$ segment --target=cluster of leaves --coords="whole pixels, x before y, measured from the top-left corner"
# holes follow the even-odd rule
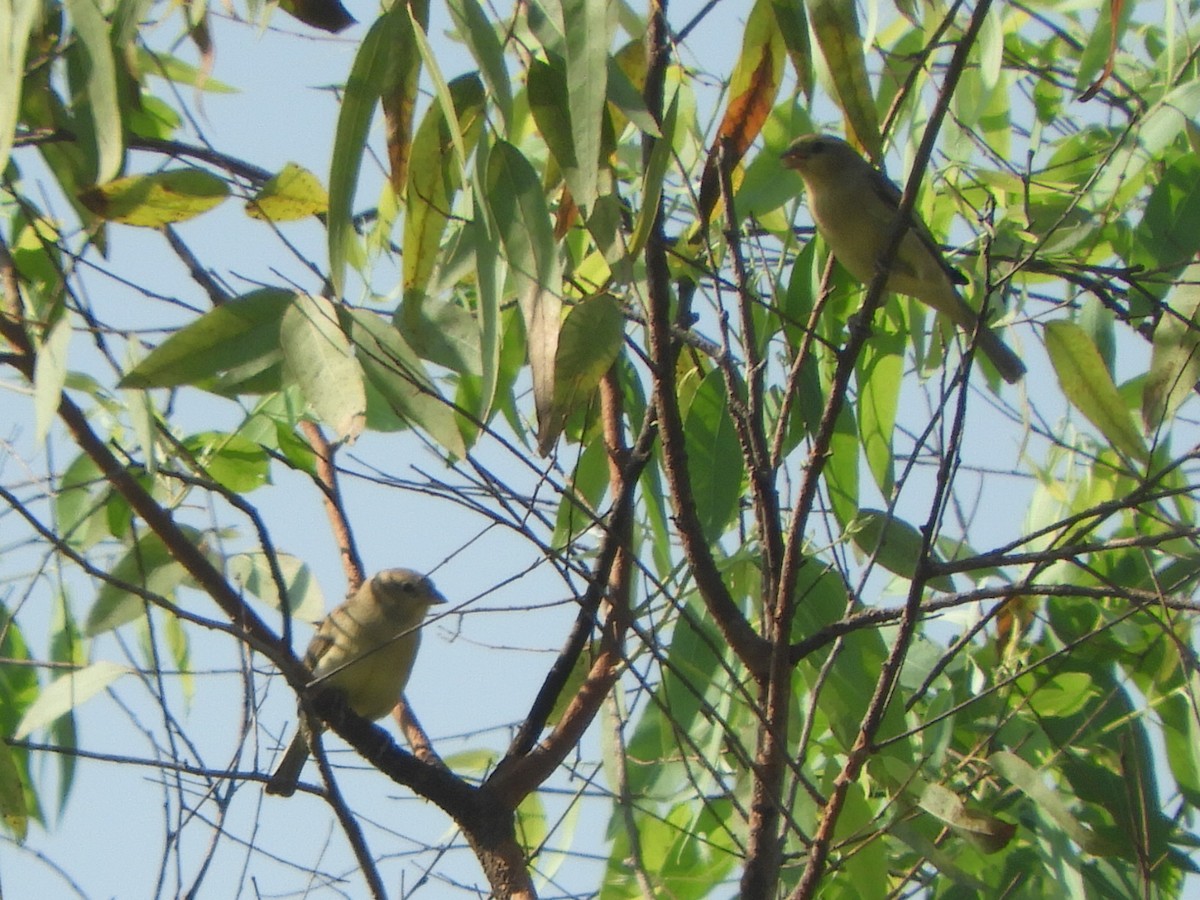
[[[0,162],[5,168],[3,358],[32,388],[30,405],[39,441],[61,415],[79,454],[53,481],[53,526],[41,525],[29,500],[4,492],[51,552],[105,583],[80,632],[91,638],[141,618],[146,600],[170,612],[175,665],[188,668],[186,620],[213,625],[172,605],[180,585],[209,587],[134,496],[177,510],[189,495],[215,495],[232,511],[219,528],[184,528],[180,536],[253,596],[302,616],[319,606],[306,569],[244,524],[259,546],[236,555],[219,551],[276,465],[307,473],[332,496],[328,442],[411,428],[458,470],[493,453],[535,469],[547,455],[565,470],[552,513],[500,483],[467,504],[462,484],[427,488],[507,525],[565,571],[612,590],[610,620],[583,603],[582,623],[629,630],[623,667],[593,665],[625,687],[604,754],[613,805],[602,897],[709,897],[741,877],[745,896],[896,895],[922,884],[932,897],[1015,890],[1023,896],[1176,894],[1187,870],[1200,791],[1200,695],[1190,622],[1197,577],[1196,468],[1192,396],[1200,371],[1200,228],[1193,120],[1200,111],[1196,34],[1115,20],[1096,30],[1051,3],[900,11],[866,46],[851,4],[755,2],[713,128],[702,77],[644,45],[656,28],[621,3],[533,0],[499,21],[474,0],[448,0],[447,9],[474,68],[451,78],[428,36],[428,2],[393,3],[367,29],[346,79],[325,180],[293,164],[275,174],[181,139],[183,117],[148,87],[148,75],[210,91],[225,85],[148,45],[140,28],[151,4],[16,3],[0,49]],[[927,162],[920,140],[933,119],[940,151],[917,208],[938,236],[970,229],[956,260],[971,273],[975,300],[1006,301],[1015,340],[1045,350],[1015,402],[947,327],[914,301],[888,297],[864,343],[855,313],[862,296],[792,224],[799,184],[776,158],[791,137],[808,130],[818,68],[855,141],[878,160],[885,144]],[[314,216],[323,226],[329,258],[311,292],[278,285],[240,294],[189,264],[208,302],[145,355],[130,334],[118,354],[82,297],[77,261],[104,249],[110,227],[154,227],[191,264],[172,228],[234,197],[281,232]],[[58,745],[76,746],[70,710],[129,671],[88,655],[68,617],[48,661],[85,667],[44,687],[26,666],[0,666],[5,743],[0,743],[0,807],[17,837],[40,812],[26,737],[44,728]],[[232,430],[181,433],[171,419],[175,399],[196,390],[240,402],[245,418]],[[376,209],[358,212],[371,124],[383,112],[387,169]],[[78,220],[56,222],[21,185],[37,154]],[[120,447],[134,487],[121,483],[67,409],[73,395],[89,403],[100,443]],[[349,23],[344,8],[310,1],[283,6],[306,23],[335,32]],[[99,336],[108,375],[77,363],[67,342],[82,327]],[[17,620],[5,618],[0,658],[30,658]],[[625,564],[640,572],[646,601],[629,611],[628,579],[612,575]],[[180,162],[130,174],[132,149]],[[369,286],[399,257],[400,284],[381,297]],[[582,673],[591,664],[573,639],[559,662]],[[1027,506],[1005,507],[995,480],[1018,485]],[[185,28],[205,55],[212,39],[202,17]],[[550,673],[560,702],[586,688]],[[592,554],[597,528],[620,549]],[[558,723],[563,702],[529,726]],[[948,92],[945,124],[929,99]],[[1092,108],[1071,105],[1089,84]]]

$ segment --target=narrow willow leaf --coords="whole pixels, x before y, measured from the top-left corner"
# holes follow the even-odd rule
[[[868,466],[883,496],[891,498],[894,485],[894,465],[892,440],[901,389],[904,360],[902,354],[903,340],[897,334],[879,334],[864,350],[859,370],[860,400],[857,409],[861,439]]]
[[[1079,847],[1088,853],[1099,856],[1110,855],[1116,851],[1105,839],[1095,833],[1071,811],[1067,802],[1061,795],[1061,791],[1048,783],[1044,772],[1035,769],[1017,755],[1009,751],[1000,751],[992,755],[988,761],[993,770],[1012,784],[1033,801],[1041,812],[1053,819]]]
[[[769,115],[782,80],[786,50],[783,35],[777,24],[771,0],[757,0],[746,23],[741,51],[730,80],[729,99],[702,177],[699,195],[700,218],[707,222],[719,199],[719,163],[722,152],[725,157],[724,165],[731,167],[739,162],[760,132]]]
[[[561,303],[561,271],[555,245],[550,217],[537,173],[516,147],[500,140],[488,154],[485,196],[515,282],[526,331],[526,340],[539,427],[539,448],[544,455],[557,436],[553,426],[554,366],[559,338]]]
[[[297,298],[291,291],[264,289],[230,301],[208,312],[171,336],[156,348],[118,383],[121,388],[158,388],[201,383],[231,369],[259,360],[278,358],[280,325],[284,313]]]
[[[728,407],[724,378],[721,372],[714,370],[704,377],[688,409],[685,421],[686,446],[693,497],[705,537],[712,542],[722,535],[734,517],[742,494],[743,462],[740,445]]]
[[[270,179],[246,205],[246,213],[253,218],[277,222],[295,221],[322,214],[328,210],[328,196],[323,186],[313,173],[295,163],[289,162],[281,171]]]
[[[284,313],[280,328],[280,343],[283,351],[285,380],[297,385],[319,419],[329,425],[340,440],[354,440],[365,426],[366,401],[362,370],[353,353],[351,345],[339,324],[338,307],[326,298],[301,293]]]
[[[86,74],[87,109],[94,131],[97,156],[95,176],[96,182],[108,182],[120,172],[124,147],[122,121],[117,92],[116,66],[108,23],[95,0],[66,0],[66,5],[75,34],[80,38],[75,46],[86,60],[82,67]]]
[[[35,439],[39,444],[45,440],[51,423],[56,416],[67,374],[67,350],[72,331],[69,316],[64,314],[53,326],[39,350],[35,359],[34,385]]]
[[[131,672],[130,668],[108,661],[100,661],[59,677],[48,685],[33,704],[27,709],[13,737],[20,740],[45,727],[64,714],[76,708],[123,676]]]
[[[405,318],[409,319],[420,307],[430,280],[441,256],[442,240],[457,193],[462,183],[462,173],[449,154],[453,142],[442,108],[435,106],[428,110],[413,140],[406,193],[406,209],[402,258]],[[482,115],[486,98],[482,81],[474,73],[457,78],[450,87],[460,131],[465,134],[468,146],[473,146],[482,130]]]
[[[1061,386],[1069,401],[1121,452],[1136,459],[1144,459],[1147,451],[1143,440],[1098,351],[1080,327],[1068,321],[1055,321],[1047,324],[1045,331],[1047,349]]]
[[[854,5],[837,0],[814,0],[808,7],[810,21],[834,85],[836,98],[857,141],[868,150],[870,157],[877,160],[881,156],[882,138],[863,51],[863,42]]]
[[[335,294],[343,294],[345,268],[355,242],[352,220],[352,211],[365,144],[376,107],[392,66],[392,48],[395,43],[393,15],[399,14],[407,16],[407,12],[395,13],[405,5],[398,3],[374,22],[360,46],[348,77],[335,132],[329,181],[329,209],[327,222],[330,269],[329,276]]]
[[[203,170],[189,168],[163,171],[151,174],[130,176],[90,187],[80,192],[79,199],[92,213],[106,220],[135,226],[155,228],[192,219],[217,206],[229,196],[229,188],[223,180]]]
[[[565,59],[568,102],[572,139],[577,167],[574,180],[568,182],[573,198],[586,215],[590,213],[597,195],[598,172],[600,167],[602,122],[607,92],[607,79],[597,76],[606,69],[615,24],[616,4],[591,0],[563,0],[563,16],[566,27]]]
[[[1143,420],[1148,431],[1155,432],[1173,418],[1180,405],[1191,395],[1200,375],[1200,264],[1194,263],[1187,268],[1166,300],[1166,308],[1155,330],[1150,368],[1145,384],[1142,411]]]
[[[497,107],[506,126],[510,123],[513,112],[513,101],[511,85],[500,42],[493,24],[476,0],[450,0],[448,8],[460,36],[467,44],[488,88],[490,98]]]
[[[642,202],[630,241],[629,256],[636,259],[645,245],[658,212],[666,171],[672,159],[679,105],[679,93],[675,92],[672,96],[662,123],[662,136],[657,139],[651,151],[650,159],[642,178]]]
[[[435,89],[435,97],[442,111],[450,135],[456,162],[461,173],[466,171],[467,155],[465,140],[459,126],[453,97],[448,84],[442,72],[435,53],[430,45],[423,25],[413,17],[412,11],[407,3],[397,4],[409,17],[417,46]]]
[[[25,56],[30,33],[37,19],[41,4],[36,0],[10,0],[0,8],[0,173],[6,169],[13,144],[21,104],[23,80],[25,73]]]
[[[852,536],[857,546],[868,556],[872,557],[887,570],[910,580],[916,575],[924,544],[921,532],[912,525],[882,511],[863,509],[854,524]],[[955,592],[954,582],[948,575],[927,579],[928,586],[947,593]],[[944,562],[931,546],[928,559],[935,563]]]

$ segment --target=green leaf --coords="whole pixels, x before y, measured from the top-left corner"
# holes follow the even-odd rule
[[[324,297],[300,294],[284,313],[280,329],[280,342],[283,352],[284,377],[288,382],[296,384],[318,418],[333,429],[339,440],[354,440],[365,426],[366,399],[363,384],[363,372],[339,323],[339,307]]]
[[[1192,263],[1185,271],[1167,297],[1162,317],[1155,330],[1150,368],[1144,387],[1142,414],[1147,431],[1155,432],[1173,418],[1180,405],[1191,395],[1200,375],[1200,264]]]
[[[213,431],[195,434],[186,438],[182,443],[194,456],[207,475],[228,490],[236,494],[246,494],[268,483],[270,458],[260,445],[242,436]]]
[[[61,716],[76,708],[123,676],[131,672],[129,668],[112,662],[101,661],[61,676],[49,684],[25,713],[14,735],[17,740],[24,739],[34,732],[46,727]]]
[[[25,57],[30,34],[37,20],[41,4],[36,0],[9,0],[0,12],[0,172],[4,171],[7,167],[15,136],[15,130],[20,110],[25,68]]]
[[[296,221],[324,213],[328,210],[328,197],[323,186],[313,173],[295,163],[288,162],[284,169],[266,182],[253,199],[246,203],[246,213],[253,218],[276,222]]]
[[[173,598],[175,589],[190,579],[185,570],[173,557],[156,534],[148,534],[140,539],[111,569],[111,575],[115,580],[139,587],[169,600]],[[145,614],[147,601],[140,596],[106,580],[101,587],[89,615],[83,632],[92,638],[138,618]],[[188,526],[180,526],[189,540],[195,545],[204,547],[205,543],[201,532]]]
[[[899,335],[892,333],[880,333],[864,349],[859,369],[860,401],[857,408],[859,429],[868,466],[882,495],[886,497],[892,496],[894,485],[892,438],[895,427],[904,363],[902,352],[903,342]]]
[[[1036,770],[1013,752],[1001,751],[992,755],[988,761],[993,770],[1020,790],[1037,806],[1038,810],[1057,822],[1071,840],[1086,852],[1098,856],[1112,855],[1116,850],[1104,839],[1095,833],[1075,815],[1071,811],[1057,789],[1048,783],[1044,772]]]
[[[192,219],[220,204],[229,194],[229,188],[223,180],[203,170],[189,168],[162,171],[147,175],[136,175],[92,186],[80,192],[79,199],[93,213],[106,220],[135,226],[155,228]]]
[[[425,430],[436,443],[461,460],[466,456],[466,448],[453,411],[427,374],[420,360],[397,330],[372,313],[361,310],[347,310],[350,334],[357,351],[357,358],[367,378],[386,400],[396,413],[410,423]]]
[[[330,268],[329,276],[335,295],[343,295],[345,267],[355,240],[352,219],[354,198],[367,137],[375,110],[392,65],[391,51],[395,41],[393,15],[407,15],[407,11],[397,12],[384,12],[371,26],[359,49],[351,68],[339,112],[332,153],[329,183],[329,209],[327,221]],[[403,9],[404,4],[396,4],[392,10]]]
[[[685,419],[685,439],[693,497],[705,537],[711,541],[722,535],[735,516],[742,493],[743,463],[740,445],[728,407],[723,374],[715,369],[705,376],[692,400]]]
[[[45,440],[52,422],[57,414],[67,376],[67,350],[72,332],[69,315],[64,315],[53,325],[35,358],[34,384],[35,440],[39,443]]]
[[[449,154],[452,142],[443,110],[435,105],[428,110],[412,142],[405,203],[404,243],[402,256],[405,318],[410,318],[420,309],[431,278],[440,257],[442,238],[452,210],[454,198],[462,183],[462,173]],[[471,146],[477,141],[482,128],[482,115],[486,99],[483,84],[475,74],[457,78],[450,86],[459,128]]]
[[[879,124],[863,49],[864,44],[854,5],[840,0],[814,0],[807,5],[811,25],[833,81],[835,97],[845,116],[853,137],[868,150],[872,159],[880,159],[882,145]]]
[[[222,304],[174,334],[156,348],[118,383],[121,388],[146,388],[173,387],[186,384],[199,385],[225,372],[251,363],[279,360],[280,326],[284,313],[297,301],[297,295],[289,291],[264,289]]]
[[[72,47],[82,54],[77,61],[85,73],[87,99],[86,106],[93,130],[97,157],[94,179],[98,182],[108,182],[120,172],[123,154],[123,129],[117,91],[116,64],[114,58],[109,26],[96,0],[64,0],[73,28],[80,41]]]
[[[1016,825],[992,816],[970,810],[956,793],[941,785],[927,784],[918,802],[921,807],[960,834],[970,839],[988,853],[995,853],[1006,847],[1016,833]]]
[[[279,568],[288,600],[290,614],[294,620],[316,623],[323,619],[326,613],[325,599],[318,583],[305,563],[290,554],[277,553],[275,558]],[[249,552],[234,555],[229,559],[226,571],[230,580],[275,609],[282,609],[281,599],[275,580],[272,576],[266,555],[261,552]]]
[[[575,202],[586,215],[590,213],[597,195],[598,173],[600,163],[602,122],[607,92],[607,77],[598,77],[598,73],[605,72],[615,26],[616,4],[591,0],[562,0],[564,22],[566,26],[565,57],[566,83],[569,115],[576,168],[572,174],[563,171]]]
[[[624,335],[624,317],[615,299],[608,293],[586,299],[572,307],[563,323],[556,356],[555,385],[555,407],[560,414],[566,416],[591,397],[604,374],[608,371],[619,355]]]
[[[506,126],[510,123],[513,113],[513,100],[511,86],[501,44],[496,32],[496,28],[476,0],[449,0],[448,8],[460,36],[466,43],[487,85],[489,96],[498,109]]]
[[[539,450],[545,456],[556,439],[558,431],[554,418],[554,369],[560,329],[561,299],[561,271],[548,210],[537,173],[516,147],[499,140],[488,154],[484,193],[487,205],[505,251],[523,315],[538,423]]]
[[[650,160],[642,177],[642,202],[630,241],[629,255],[635,258],[644,247],[658,212],[665,176],[673,155],[678,117],[679,93],[675,92],[672,96],[662,123],[662,136],[656,139],[651,151]]]
[[[1147,453],[1144,442],[1099,353],[1080,327],[1070,322],[1060,320],[1048,323],[1045,329],[1047,349],[1061,386],[1068,399],[1101,433],[1119,451],[1136,459],[1144,459]]]
[[[279,0],[279,5],[285,12],[307,25],[332,33],[338,33],[356,22],[338,0]]]
[[[6,741],[0,740],[0,815],[6,828],[18,844],[23,843],[28,833],[29,812],[26,805],[24,784],[14,750],[10,747]]]
[[[921,558],[924,544],[921,532],[913,526],[883,511],[863,509],[851,529],[852,538],[863,553],[873,558],[887,570],[910,580],[916,575],[918,562]],[[952,578],[944,575],[927,579],[926,583],[931,587],[947,593],[954,593],[955,587]],[[931,546],[928,559],[934,563],[944,562]]]

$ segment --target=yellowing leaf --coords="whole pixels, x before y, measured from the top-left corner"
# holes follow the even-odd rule
[[[205,171],[190,168],[164,171],[152,174],[131,176],[88,188],[80,192],[79,199],[94,214],[109,221],[143,227],[159,227],[193,218],[220,204],[229,195],[229,189],[223,180]]]
[[[830,73],[839,105],[842,109],[854,138],[865,148],[873,159],[878,159],[881,154],[882,142],[876,109],[871,91],[863,50],[863,44],[854,4],[840,0],[814,0],[809,6],[810,21]]]
[[[295,221],[326,212],[328,207],[328,196],[319,179],[310,171],[290,161],[284,169],[268,181],[253,199],[246,203],[246,214],[257,219],[278,222]]]

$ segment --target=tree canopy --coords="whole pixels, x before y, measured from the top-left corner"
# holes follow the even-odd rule
[[[0,814],[21,874],[87,897],[121,884],[155,895],[285,894],[660,897],[1177,897],[1195,868],[1200,780],[1200,681],[1196,653],[1200,340],[1200,64],[1196,6],[964,2],[866,7],[830,0],[638,7],[612,0],[392,2],[375,11],[324,0],[214,5],[126,0],[7,0],[0,10],[0,358],[4,370],[0,561]],[[962,295],[1021,356],[1029,374],[1006,385],[966,331],[917,301],[850,278],[814,229],[800,178],[779,157],[797,135],[836,133],[888,174],[963,279]],[[393,565],[429,572],[450,602],[432,616],[395,729],[363,721],[303,667],[303,644],[334,598]],[[297,701],[328,726],[296,799],[263,798],[263,787],[295,722]],[[303,104],[261,102],[222,113],[224,98],[254,86],[254,70],[298,86]],[[136,835],[156,851],[113,865],[71,849]],[[293,159],[271,159],[260,141],[301,122]]]

